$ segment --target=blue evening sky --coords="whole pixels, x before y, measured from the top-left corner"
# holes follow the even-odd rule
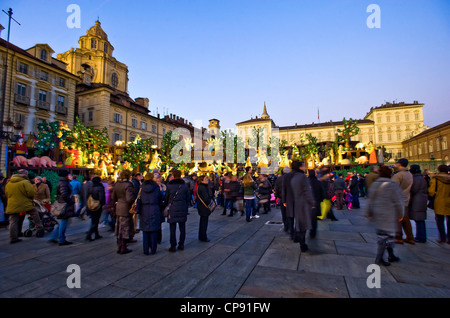
[[[450,119],[450,1],[444,0],[167,0],[132,1],[0,0],[0,9],[14,8],[14,16],[22,25],[12,24],[11,42],[25,49],[37,43],[48,43],[58,54],[78,46],[78,39],[96,22],[98,15],[103,27],[115,49],[114,56],[129,67],[129,93],[132,98],[146,97],[150,99],[152,114],[156,111],[174,113],[191,121],[202,120],[205,127],[209,118],[221,119],[222,128],[234,128],[236,123],[261,114],[264,101],[273,120],[280,126],[317,122],[320,108],[320,121],[340,120],[344,117],[363,118],[372,106],[378,106],[387,101],[410,102],[417,100],[424,104],[424,125],[435,126]],[[66,8],[73,2],[81,7],[81,29],[69,29],[66,24],[67,16]],[[369,15],[365,10],[372,2],[381,8],[381,29],[369,29],[365,23]],[[0,11],[0,23],[7,27],[7,16]],[[6,38],[6,29],[1,38]]]

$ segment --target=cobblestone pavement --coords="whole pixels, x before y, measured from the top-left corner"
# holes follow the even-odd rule
[[[220,209],[211,216],[208,230],[211,241],[207,243],[198,241],[198,216],[195,209],[191,209],[186,228],[187,236],[184,251],[168,252],[169,242],[168,223],[163,224],[163,241],[155,255],[145,256],[142,251],[142,234],[137,235],[138,242],[130,245],[134,252],[124,255],[117,255],[114,235],[106,227],[99,229],[104,238],[90,243],[84,239],[91,220],[72,219],[67,232],[67,239],[75,244],[68,246],[59,246],[48,243],[49,233],[43,238],[23,238],[23,243],[9,244],[9,231],[5,228],[0,229],[0,297],[55,298],[135,298],[226,298],[241,297],[274,298],[323,297],[362,298],[385,297],[450,297],[450,244],[437,244],[437,233],[433,212],[429,209],[427,225],[428,243],[396,245],[395,250],[401,261],[381,269],[381,288],[367,288],[367,281],[372,272],[367,272],[367,266],[373,263],[376,250],[376,236],[369,220],[364,216],[366,200],[361,198],[362,209],[334,211],[339,221],[319,220],[317,237],[313,240],[308,239],[309,251],[302,254],[298,244],[292,242],[282,228],[280,209],[275,209],[248,224],[239,213],[233,217],[222,216]],[[78,264],[81,270],[81,289],[69,289],[66,282],[70,274],[67,270],[69,264]]]

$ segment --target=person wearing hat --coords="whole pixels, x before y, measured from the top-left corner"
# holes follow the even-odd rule
[[[37,236],[41,238],[44,234],[43,226],[38,213],[35,209],[33,201],[35,194],[34,188],[29,179],[27,170],[21,169],[18,173],[12,176],[5,188],[5,192],[8,204],[7,203],[6,212],[9,216],[10,232],[10,244],[21,242],[21,239],[18,238],[21,231],[20,224],[20,214],[24,213],[28,214],[32,217],[37,229]]]
[[[415,221],[416,225],[416,234],[415,241],[421,243],[425,243],[427,239],[426,236],[426,232],[425,221],[427,217],[427,211],[428,189],[427,182],[424,177],[420,169],[420,165],[410,165],[410,172],[413,176],[413,182],[410,193],[410,199],[408,208],[409,218]]]
[[[60,246],[70,245],[73,243],[67,241],[65,234],[68,224],[69,219],[75,216],[75,202],[72,195],[72,190],[70,184],[69,175],[69,171],[65,170],[61,170],[59,173],[60,179],[57,186],[57,195],[56,200],[61,203],[65,203],[67,204],[65,212],[63,215],[58,217],[58,221],[59,223],[52,233],[49,242],[54,243],[59,243]]]
[[[413,182],[413,176],[407,169],[409,162],[406,158],[402,158],[397,161],[397,165],[393,166],[396,171],[396,173],[392,176],[392,180],[399,184],[401,189],[404,202],[405,211],[404,215],[402,219],[399,223],[395,239],[397,243],[403,244],[405,242],[411,244],[415,243],[412,230],[411,224],[408,213],[408,209],[410,198],[410,192]],[[407,239],[403,239],[403,234],[402,229],[405,233]]]

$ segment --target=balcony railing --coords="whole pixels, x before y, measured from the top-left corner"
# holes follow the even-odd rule
[[[45,110],[50,110],[50,103],[49,103],[45,101],[38,100],[37,103],[37,108]]]
[[[15,94],[15,102],[20,104],[27,105],[27,106],[30,105],[30,99],[29,97],[17,94]]]
[[[63,106],[61,106],[57,105],[56,108],[56,113],[64,115],[67,115],[67,107]]]

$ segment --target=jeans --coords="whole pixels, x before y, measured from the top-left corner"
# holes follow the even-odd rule
[[[235,198],[228,198],[230,199],[225,199],[223,214],[225,215],[227,210],[228,206],[232,206],[230,208],[230,213],[232,216],[234,212],[236,212],[235,204],[236,200]]]
[[[426,230],[425,221],[415,221],[416,225],[416,235],[415,240],[421,242],[426,242],[427,238],[426,234]]]
[[[59,224],[53,231],[50,237],[50,240],[54,240],[58,239],[59,244],[60,243],[64,243],[66,241],[66,237],[65,234],[68,224],[69,219],[62,219],[58,220]]]
[[[176,229],[177,223],[179,226],[180,233],[179,246],[184,246],[185,239],[186,235],[185,226],[185,222],[177,222],[173,223],[170,223],[170,241],[171,247],[175,248],[177,244],[176,235]]]
[[[249,221],[251,216],[255,216],[256,214],[255,203],[256,205],[256,201],[253,197],[253,199],[244,199],[245,202],[246,216],[247,221]]]

